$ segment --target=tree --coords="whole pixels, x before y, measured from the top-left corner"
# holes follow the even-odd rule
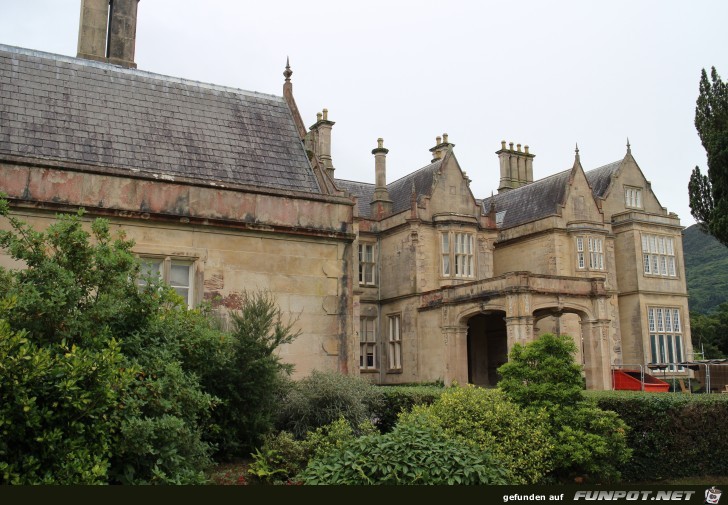
[[[708,172],[707,176],[702,174],[698,166],[693,170],[688,185],[691,213],[701,227],[722,243],[728,246],[728,88],[717,73],[716,68],[712,67],[709,81],[706,70],[702,70],[695,116],[695,125],[702,144],[707,153]]]

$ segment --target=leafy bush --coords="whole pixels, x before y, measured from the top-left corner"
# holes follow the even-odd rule
[[[716,455],[728,453],[728,430],[724,421],[728,418],[728,395],[712,394],[695,395],[617,391],[611,392],[594,392],[587,393],[601,408],[616,412],[631,428],[628,434],[628,444],[632,451],[632,457],[624,464],[622,473],[625,479],[632,481],[655,481],[669,478],[692,477],[728,474],[728,459]]]
[[[422,405],[415,406],[410,413],[401,414],[400,422],[408,422],[412,419],[422,418],[427,420],[434,429],[441,430],[447,437],[455,439],[463,443],[473,443],[482,450],[488,450],[500,461],[507,472],[506,476],[509,484],[529,484],[539,482],[552,468],[551,454],[553,450],[553,442],[549,434],[549,428],[544,413],[525,411],[514,403],[509,402],[502,391],[468,385],[464,387],[455,386],[445,390],[437,401],[428,406]]]
[[[336,421],[342,416],[354,428],[371,419],[381,401],[381,391],[377,387],[358,377],[344,375],[337,372],[326,372],[314,370],[310,375],[296,382],[282,401],[278,421],[278,428],[292,433],[298,438],[303,438],[309,431]]]
[[[408,385],[404,386],[395,385],[391,386],[380,386],[381,398],[381,402],[373,409],[373,416],[379,430],[383,433],[390,431],[395,425],[400,413],[408,411],[415,405],[426,405],[431,404],[438,399],[444,390],[443,385]]]
[[[31,342],[23,331],[13,333],[6,320],[0,320],[0,484],[105,484],[114,442],[114,431],[118,425],[117,406],[119,392],[132,377],[120,367],[123,359],[116,341],[110,341],[105,349],[88,349],[62,344],[41,347]]]
[[[204,479],[203,471],[209,463],[209,446],[200,439],[213,398],[202,391],[194,374],[183,368],[179,344],[185,338],[168,325],[184,310],[170,287],[152,283],[140,291],[136,283],[139,267],[123,234],[112,238],[107,220],[94,220],[87,232],[79,215],[61,217],[41,233],[8,214],[7,202],[1,201],[0,212],[8,218],[12,230],[0,232],[0,245],[25,266],[24,270],[0,270],[0,299],[5,300],[0,317],[9,324],[3,338],[8,366],[20,355],[35,366],[35,371],[19,368],[0,375],[0,390],[14,397],[4,404],[8,409],[0,420],[8,448],[0,448],[4,477],[17,482],[72,483],[150,483],[155,482],[196,483]],[[11,335],[23,335],[24,342],[5,338]],[[6,383],[15,373],[19,383]]]
[[[411,417],[400,423],[389,433],[368,435],[356,439],[311,460],[299,477],[304,484],[317,485],[443,485],[506,484],[505,471],[499,461],[488,452],[470,444],[448,437],[426,420],[418,417]]]
[[[571,336],[546,334],[524,346],[515,344],[507,362],[498,369],[503,379],[498,384],[508,397],[527,411],[534,412],[544,411],[548,416],[554,443],[553,461],[554,465],[553,477],[561,479],[587,475],[599,480],[608,481],[619,480],[621,467],[629,459],[631,451],[627,444],[628,426],[613,412],[603,411],[583,395],[581,370],[574,360],[576,347]]]
[[[337,421],[308,432],[303,440],[296,439],[290,432],[283,431],[266,437],[262,447],[253,453],[253,461],[249,468],[249,474],[257,480],[268,484],[295,481],[297,476],[306,466],[313,457],[320,457],[363,435],[376,433],[377,429],[369,422],[363,423],[355,431],[344,418],[340,417]]]

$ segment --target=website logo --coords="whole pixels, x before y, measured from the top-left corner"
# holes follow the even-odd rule
[[[720,499],[722,491],[718,489],[713,486],[705,491],[705,503],[713,505],[717,505]]]

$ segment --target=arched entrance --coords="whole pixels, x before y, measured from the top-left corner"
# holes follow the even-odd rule
[[[499,379],[497,368],[507,361],[508,352],[507,343],[507,335],[504,311],[491,311],[477,314],[468,319],[467,328],[468,382],[474,384],[482,386],[495,386]]]

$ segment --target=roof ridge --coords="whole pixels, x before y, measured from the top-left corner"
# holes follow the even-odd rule
[[[284,101],[282,96],[247,90],[189,79],[161,74],[156,73],[144,70],[128,68],[104,62],[89,60],[37,50],[7,45],[0,43],[0,51],[4,51],[12,54],[18,54],[42,58],[78,65],[114,71],[120,74],[134,75],[169,82],[213,90],[245,95],[255,97],[274,99],[280,101]]]

